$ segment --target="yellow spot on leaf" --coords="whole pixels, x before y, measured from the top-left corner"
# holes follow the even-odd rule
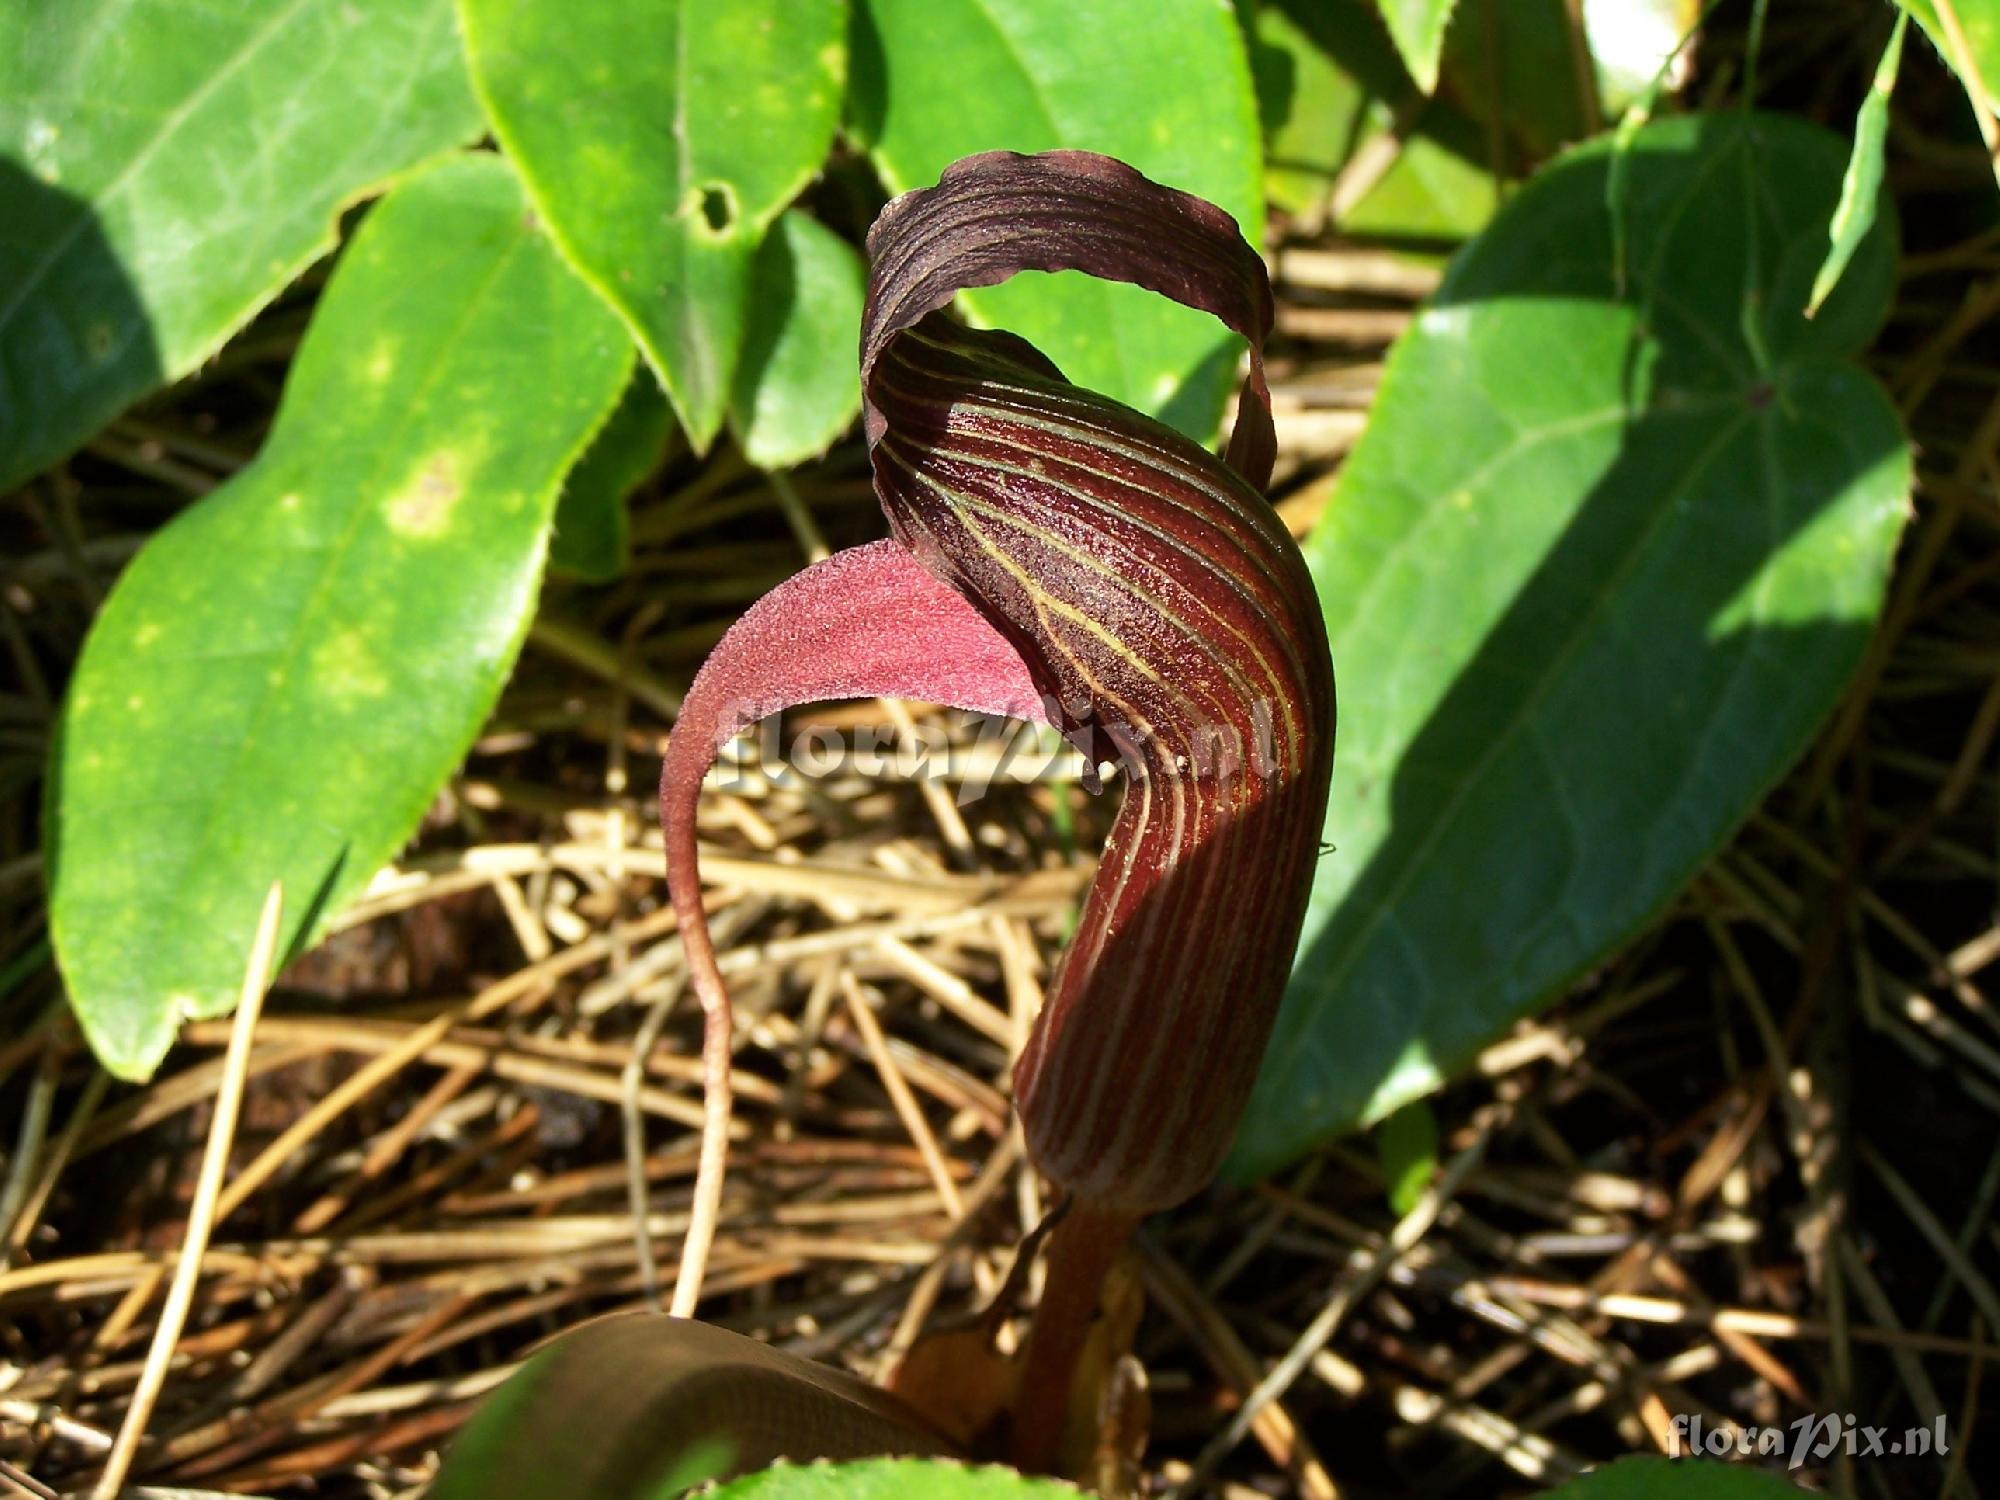
[[[381,663],[367,638],[358,631],[350,630],[329,637],[313,651],[310,671],[314,687],[324,696],[338,703],[385,696],[390,685]]]
[[[441,451],[425,462],[413,483],[389,503],[388,516],[391,529],[402,535],[427,538],[439,536],[448,528],[453,508],[462,491],[457,455]]]

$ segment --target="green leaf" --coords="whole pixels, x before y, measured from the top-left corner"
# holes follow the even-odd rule
[[[1423,1100],[1413,1100],[1391,1112],[1376,1129],[1377,1160],[1387,1187],[1387,1200],[1398,1218],[1411,1212],[1436,1173],[1438,1133],[1435,1115]]]
[[[1445,35],[1456,0],[1379,0],[1381,13],[1398,51],[1412,77],[1426,96],[1436,90]]]
[[[1794,1500],[1806,1492],[1776,1475],[1746,1464],[1638,1456],[1615,1461],[1555,1490],[1544,1492],[1545,1500]]]
[[[1893,228],[1879,219],[1816,320],[1801,312],[1838,192],[1844,152],[1836,136],[1788,117],[1737,115],[1667,120],[1637,132],[1628,157],[1631,273],[1627,295],[1615,296],[1604,137],[1538,174],[1456,260],[1436,297],[1393,352],[1370,424],[1307,551],[1327,619],[1341,691],[1341,733],[1322,862],[1291,987],[1236,1149],[1234,1172],[1252,1175],[1435,1088],[1515,1019],[1546,1003],[1656,916],[1804,747],[1861,656],[1906,508],[1911,459],[1892,405],[1850,360],[1884,316],[1894,277]]]
[[[1157,181],[1200,195],[1232,213],[1254,243],[1260,232],[1262,209],[1257,108],[1242,40],[1227,5],[1215,0],[1096,0],[1088,5],[1051,5],[1045,0],[858,0],[850,122],[893,191],[929,186],[953,159],[988,149],[1084,148],[1120,157]],[[1074,381],[1154,414],[1203,441],[1213,438],[1242,346],[1207,317],[1138,288],[1071,274],[1024,273],[1002,286],[966,293],[960,301],[975,321],[1022,334]]]
[[[1902,9],[1918,21],[1964,86],[1975,109],[1990,113],[2000,106],[2000,0],[1896,0]]]
[[[621,400],[565,481],[555,514],[549,561],[551,569],[592,582],[605,582],[622,574],[630,556],[626,498],[662,464],[674,431],[673,416],[651,370],[635,371]]]
[[[860,407],[857,351],[866,275],[864,261],[853,247],[800,210],[785,213],[758,253],[744,352],[731,400],[730,423],[749,460],[765,469],[786,467],[825,451],[852,422]]]
[[[846,67],[844,0],[460,0],[467,57],[491,125],[566,257],[630,326],[697,449],[705,449],[721,425],[742,345],[756,250],[770,224],[820,167],[837,123]]]
[[[449,0],[278,0],[193,6],[173,0],[18,0],[0,7],[0,492],[66,455],[132,402],[194,368],[333,242],[339,211],[398,172],[475,137],[480,125],[460,61]]]
[[[494,702],[532,613],[557,487],[626,382],[630,343],[534,227],[515,179],[494,155],[461,156],[402,183],[369,215],[336,269],[294,364],[272,433],[256,461],[155,535],[119,581],[89,635],[71,687],[52,769],[52,934],[74,1007],[99,1058],[118,1076],[143,1079],[165,1053],[181,1018],[222,1014],[233,1004],[262,895],[280,877],[288,893],[284,939],[294,951],[403,844]]]
[[[1828,250],[1814,281],[1806,314],[1813,317],[1840,279],[1848,263],[1873,224],[1881,194],[1890,98],[1895,84],[1908,15],[1899,13],[1874,75],[1870,90],[1858,113],[1853,145],[1836,210],[1830,225]]]
[[[844,1464],[784,1465],[738,1479],[713,1491],[714,1500],[915,1500],[1074,1500],[1081,1492],[1069,1485],[996,1467],[975,1467],[939,1460],[915,1459],[879,1459]]]

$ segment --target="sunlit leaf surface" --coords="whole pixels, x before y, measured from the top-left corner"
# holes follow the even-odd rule
[[[1236,1171],[1257,1172],[1434,1088],[1516,1018],[1545,1003],[1655,916],[1799,753],[1857,663],[1880,602],[1910,483],[1907,445],[1886,395],[1849,360],[1883,317],[1893,278],[1893,232],[1879,220],[1816,320],[1802,315],[1841,184],[1845,143],[1813,125],[1762,115],[1675,119],[1640,131],[1629,159],[1629,291],[1614,295],[1604,142],[1563,159],[1528,184],[1465,252],[1391,359],[1371,424],[1307,549],[1335,650],[1342,728],[1322,863],[1292,985],[1236,1150]]]
[[[274,429],[255,462],[155,535],[119,581],[89,635],[71,688],[54,762],[51,927],[72,1002],[99,1057],[120,1076],[144,1077],[164,1053],[181,1018],[218,1015],[234,1003],[259,905],[274,878],[286,884],[286,943],[301,943],[403,844],[495,700],[531,615],[559,482],[622,390],[632,362],[629,341],[533,225],[515,179],[495,156],[454,159],[399,186],[371,213],[338,266],[292,369]]]

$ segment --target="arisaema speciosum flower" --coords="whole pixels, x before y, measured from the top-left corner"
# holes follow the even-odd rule
[[[1300,927],[1325,810],[1334,738],[1334,688],[1320,611],[1297,548],[1263,495],[1275,449],[1261,350],[1273,313],[1265,267],[1226,213],[1100,155],[975,155],[886,206],[867,239],[872,268],[860,346],[866,437],[890,538],[829,556],[762,598],[720,642],[690,689],[665,758],[661,796],[670,888],[707,1025],[704,1048],[708,1110],[694,1216],[673,1308],[692,1311],[717,1210],[729,1110],[730,1014],[701,901],[694,812],[702,779],[721,745],[757,719],[796,703],[847,697],[901,697],[1053,724],[1093,765],[1112,760],[1125,769],[1124,801],[1014,1079],[1032,1162],[1096,1223],[1117,1226],[1185,1199],[1209,1182],[1227,1148],[1271,1029]],[[1020,338],[963,326],[945,311],[954,295],[1027,269],[1074,270],[1140,285],[1213,315],[1249,342],[1249,370],[1225,459],[1138,412],[1076,386]]]

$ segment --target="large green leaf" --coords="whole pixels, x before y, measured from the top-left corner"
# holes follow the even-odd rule
[[[1842,180],[1843,142],[1793,118],[1734,115],[1670,120],[1637,132],[1628,158],[1629,292],[1614,295],[1605,140],[1567,156],[1530,182],[1454,263],[1439,293],[1393,352],[1373,418],[1307,551],[1327,617],[1341,693],[1341,734],[1323,859],[1290,991],[1236,1149],[1235,1171],[1256,1172],[1435,1087],[1511,1021],[1549,1000],[1660,911],[1805,745],[1864,650],[1906,505],[1910,457],[1892,405],[1849,360],[1883,317],[1893,277],[1893,230],[1878,221],[1814,321],[1802,316]]]
[[[119,581],[88,637],[70,692],[52,772],[52,933],[73,1003],[96,1053],[119,1076],[144,1077],[167,1049],[179,1019],[220,1014],[234,1001],[261,898],[275,878],[286,883],[286,941],[296,946],[399,848],[490,708],[527,628],[559,481],[617,399],[631,364],[630,342],[534,227],[515,179],[495,156],[455,158],[400,185],[370,214],[337,268],[297,357],[270,438],[254,464],[157,533]]]
[[[970,153],[1001,148],[1030,152],[1065,146],[1118,156],[1157,180],[1197,194],[1230,211],[1255,242],[1261,219],[1258,115],[1244,48],[1227,0],[1095,0],[1089,5],[1050,4],[1047,0],[859,0],[850,113],[854,130],[867,142],[883,178],[897,191],[929,185],[951,161]],[[1072,273],[1020,275],[1003,286],[967,293],[961,301],[976,320],[1021,333],[1076,382],[1158,415],[1203,440],[1213,437],[1241,345],[1207,317],[1150,293]]]
[[[9,0],[0,6],[0,491],[64,456],[135,399],[195,367],[306,265],[331,246],[339,210],[398,171],[473,138],[480,126],[456,44],[450,0],[222,0],[199,6],[168,0]]]
[[[567,257],[631,327],[697,447],[706,447],[722,422],[742,344],[755,254],[769,224],[817,170],[833,138],[846,71],[844,0],[460,0],[467,56],[493,128]]]

